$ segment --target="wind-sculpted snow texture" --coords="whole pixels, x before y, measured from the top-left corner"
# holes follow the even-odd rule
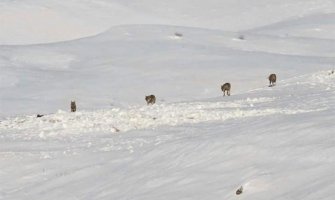
[[[5,1],[0,3],[0,199],[8,200],[35,199],[66,200],[81,199],[90,200],[94,199],[143,200],[199,199],[298,200],[335,200],[335,126],[334,122],[335,110],[335,33],[335,2],[330,0],[172,0],[168,1],[146,0],[70,0],[66,1],[46,0]],[[223,97],[220,86],[226,82],[232,83],[231,96]],[[144,97],[152,93],[157,97],[155,105],[147,106]],[[277,75],[276,86],[268,87],[268,76],[273,73]],[[76,101],[77,111],[70,113],[70,101]],[[236,190],[242,186],[244,191],[236,197]]]

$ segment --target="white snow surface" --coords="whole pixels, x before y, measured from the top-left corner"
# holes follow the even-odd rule
[[[70,0],[66,1],[44,0],[8,1],[0,1],[0,199],[147,199],[234,199],[281,200],[294,199],[319,200],[335,198],[335,141],[334,137],[335,77],[334,71],[335,51],[335,2],[331,0],[207,0],[176,0],[166,1],[144,0]],[[226,82],[232,83],[231,96],[223,96],[219,86]],[[155,93],[157,99],[156,104],[147,107],[144,96]],[[267,78],[270,73],[277,73],[277,85],[269,87]],[[78,112],[70,113],[70,100],[76,100]],[[244,192],[238,196],[234,193],[242,186]],[[36,114],[44,114],[40,119]]]

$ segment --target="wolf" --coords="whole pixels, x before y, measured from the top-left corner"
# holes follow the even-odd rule
[[[75,101],[71,101],[71,112],[76,112],[76,105]]]
[[[269,86],[270,87],[274,86],[276,83],[276,74],[270,74],[270,76],[268,78],[270,83]]]
[[[156,99],[155,95],[148,95],[150,96],[145,96],[145,99],[147,103],[147,105],[151,105],[150,104],[152,105],[155,104]]]
[[[239,195],[243,193],[243,186],[242,186],[236,191],[236,195]]]
[[[230,85],[230,83],[226,83],[221,86],[222,93],[223,91],[223,96],[225,96],[227,90],[227,95],[230,96],[231,83]]]

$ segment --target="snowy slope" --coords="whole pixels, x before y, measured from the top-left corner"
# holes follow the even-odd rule
[[[145,0],[71,0],[64,1],[52,0],[36,0],[14,1],[5,0],[0,3],[0,17],[1,23],[0,44],[25,44],[46,43],[64,41],[95,35],[117,25],[148,24],[175,25],[179,26],[198,27],[212,29],[218,29],[228,31],[242,31],[270,25],[287,21],[293,21],[316,15],[318,19],[316,24],[324,24],[323,16],[327,16],[335,11],[335,2],[331,0],[258,0],[250,2],[249,0],[208,0],[204,2],[203,0],[171,0],[167,1]],[[310,30],[297,29],[291,34],[300,30],[307,34],[315,29],[320,29],[325,33],[331,34],[334,29],[330,26],[325,27],[310,27]],[[313,22],[313,17],[308,20]]]
[[[4,199],[17,199],[21,197],[37,199],[146,199],[236,199],[235,190],[242,184],[244,188],[243,199],[332,199],[335,187],[333,183],[334,151],[332,135],[335,127],[333,121],[334,109],[335,75],[328,75],[328,72],[319,72],[280,82],[277,86],[270,88],[266,87],[226,99],[216,98],[205,101],[155,105],[151,107],[131,108],[127,110],[115,109],[90,112],[67,113],[61,112],[40,118],[30,116],[6,119],[0,123],[2,162],[1,193]],[[119,128],[121,132],[115,133],[114,127]],[[12,167],[20,163],[20,168]]]
[[[138,23],[142,21],[149,21],[152,23],[158,23],[154,16],[147,16],[147,14],[141,11],[135,11],[121,5],[117,2],[113,2],[101,0],[97,1],[85,0],[70,0],[61,2],[56,0],[28,0],[26,1],[6,1],[0,3],[0,15],[1,23],[0,44],[9,44],[7,45],[20,44],[49,43],[75,39],[89,36],[97,34],[106,30],[113,25],[128,24]]]
[[[207,0],[174,0],[168,1],[138,0],[71,0],[67,1],[45,0],[29,0],[25,1],[0,1],[0,199],[228,199],[255,199],[259,200],[280,199],[335,199],[335,188],[333,170],[335,166],[334,154],[335,74],[330,71],[334,69],[335,55],[334,17],[335,2],[330,0]],[[229,81],[232,85],[231,97],[222,97],[220,85]],[[144,95],[155,94],[158,102],[152,106],[146,106]],[[270,73],[276,73],[278,77],[277,85],[269,88],[267,78]],[[70,100],[76,100],[78,109],[76,113],[69,113]],[[242,185],[244,189],[240,196],[236,196],[235,192]],[[44,114],[43,118],[36,118],[36,114]]]
[[[250,34],[245,35],[246,40],[239,40],[237,33],[171,26],[135,25],[116,27],[98,36],[74,41],[47,45],[7,46],[0,47],[2,68],[4,72],[0,74],[2,82],[0,93],[2,97],[0,101],[3,107],[0,111],[0,116],[23,114],[52,113],[59,109],[68,110],[70,100],[76,100],[80,109],[110,108],[114,106],[145,105],[144,96],[152,93],[156,95],[159,102],[183,101],[205,99],[209,97],[221,96],[220,86],[225,82],[232,82],[232,94],[236,94],[267,85],[267,75],[274,72],[278,75],[279,80],[319,70],[328,70],[334,62],[335,45],[331,45],[332,41],[295,38],[284,38],[273,36]],[[184,33],[182,38],[175,38],[174,32]],[[14,101],[16,109],[11,108]]]
[[[186,124],[200,123],[210,121],[222,121],[241,118],[283,114],[284,115],[292,115],[326,110],[332,109],[333,105],[328,103],[332,103],[334,91],[334,75],[329,72],[319,72],[318,74],[306,75],[287,81],[281,81],[281,91],[274,88],[265,89],[263,88],[229,98],[214,98],[196,102],[165,103],[151,106],[133,106],[126,109],[118,108],[114,108],[106,110],[92,111],[86,111],[71,113],[59,110],[57,114],[51,114],[37,119],[36,115],[12,118],[1,122],[2,128],[8,128],[23,132],[27,135],[33,135],[41,137],[77,134],[93,132],[116,132],[120,131],[125,132],[140,129],[150,129],[168,125],[175,126]],[[317,103],[315,102],[316,96],[320,96]],[[311,92],[312,95],[300,98]],[[320,95],[317,90],[322,90]],[[34,135],[39,132],[39,135]]]

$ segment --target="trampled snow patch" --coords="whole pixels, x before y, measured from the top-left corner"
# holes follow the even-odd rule
[[[234,96],[207,101],[171,103],[159,103],[152,106],[131,106],[127,108],[116,108],[94,111],[81,111],[74,113],[65,112],[61,110],[54,114],[50,114],[40,118],[36,118],[36,116],[25,116],[6,119],[0,122],[0,133],[7,130],[16,130],[28,137],[34,137],[38,135],[41,138],[51,137],[61,135],[73,135],[85,133],[98,132],[106,133],[123,132],[142,129],[153,129],[164,126],[179,126],[185,124],[194,124],[206,122],[223,121],[230,119],[237,119],[249,117],[256,117],[272,115],[291,115],[325,110],[329,108],[327,101],[332,98],[335,79],[335,75],[326,71],[322,71],[317,73],[309,74],[293,78],[289,80],[280,82],[273,88],[268,88],[257,90],[241,96],[236,99],[230,99]],[[298,93],[303,93],[310,92],[315,94],[301,99]],[[319,96],[318,102],[315,102],[315,95]],[[317,95],[321,92],[323,96]],[[294,93],[289,92],[294,89]],[[277,92],[280,96],[276,97]]]
[[[25,134],[37,134],[42,138],[50,136],[78,134],[93,132],[122,132],[140,129],[152,129],[161,126],[176,126],[186,124],[198,123],[216,121],[224,121],[229,119],[233,119],[281,114],[287,115],[317,111],[320,109],[285,109],[272,107],[268,108],[262,108],[262,103],[267,103],[272,102],[274,98],[259,97],[261,98],[247,98],[243,100],[212,102],[198,102],[182,103],[162,104],[150,106],[144,106],[140,107],[136,106],[127,109],[115,108],[109,110],[89,111],[83,111],[74,113],[70,113],[62,111],[58,111],[58,113],[45,116],[41,118],[36,118],[36,116],[32,116],[18,117],[0,122],[0,131],[7,129],[17,130]]]
[[[333,82],[335,78],[335,75],[334,70],[331,70],[327,71],[323,71],[319,73],[316,73],[311,76],[310,81],[317,84],[317,83],[325,85],[329,87],[335,87],[334,83]]]

